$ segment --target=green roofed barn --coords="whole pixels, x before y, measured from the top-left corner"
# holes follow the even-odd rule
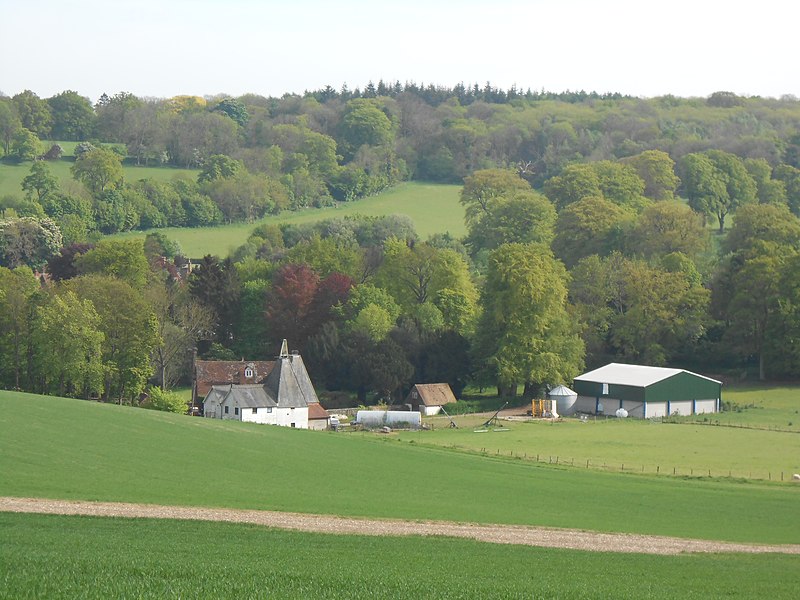
[[[718,412],[720,407],[722,382],[682,369],[611,363],[605,366],[586,373],[575,378],[573,388],[578,395],[573,411],[594,414],[615,415],[619,409],[624,409],[629,416],[639,418],[661,417],[674,414],[687,415]]]

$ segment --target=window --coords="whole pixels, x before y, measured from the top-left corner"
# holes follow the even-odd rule
[[[234,413],[235,415],[239,415],[239,407],[235,407],[234,409]]]
[[[604,395],[608,395],[609,393],[609,384],[607,383],[603,383],[602,386],[602,394]]]
[[[258,411],[257,407],[253,407],[255,408],[252,408],[252,412],[253,414],[257,414],[257,409]]]
[[[267,413],[272,413],[272,407],[267,407]]]
[[[293,428],[297,427],[296,426],[296,425],[293,421],[291,424],[292,429]]]
[[[253,376],[253,371],[250,367],[246,368],[244,373],[246,378],[252,378]]]
[[[224,412],[225,414],[229,414],[229,407],[227,406],[224,407]]]

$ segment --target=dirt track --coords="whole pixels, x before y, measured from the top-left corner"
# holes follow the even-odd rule
[[[609,534],[575,530],[524,526],[494,525],[431,521],[380,520],[268,511],[201,508],[137,504],[0,497],[0,512],[8,512],[138,518],[155,518],[248,523],[283,529],[325,533],[388,536],[412,535],[468,538],[486,542],[598,551],[628,552],[654,554],[672,554],[702,552],[772,553],[800,554],[800,545],[760,545],[626,534]]]

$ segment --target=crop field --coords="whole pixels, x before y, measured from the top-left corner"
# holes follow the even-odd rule
[[[345,203],[340,203],[333,207],[295,211],[285,211],[279,215],[269,216],[252,223],[237,223],[209,228],[165,228],[161,230],[168,238],[178,241],[186,257],[198,258],[210,254],[224,257],[237,247],[243,244],[253,229],[260,224],[271,223],[279,224],[286,223],[298,224],[351,215],[379,216],[395,214],[407,215],[412,219],[418,233],[423,239],[432,234],[449,232],[456,237],[463,236],[466,232],[463,207],[459,203],[460,186],[452,185],[407,182],[374,196]],[[122,235],[142,238],[146,232],[133,232]]]
[[[444,520],[492,523],[523,524],[761,543],[796,543],[800,537],[800,524],[796,517],[800,486],[775,482],[750,482],[646,476],[566,468],[402,443],[391,437],[373,438],[210,420],[96,403],[0,391],[0,495],[9,496],[118,501],[193,506],[265,509],[350,516]]]
[[[490,544],[448,538],[345,536],[278,531],[250,525],[177,521],[10,514],[0,514],[0,563],[11,568],[0,569],[0,598],[47,598],[51,599],[145,597],[171,598],[268,597],[291,598],[600,598],[692,598],[731,597],[794,598],[800,578],[797,556],[717,554],[681,556],[663,556],[601,553]]]

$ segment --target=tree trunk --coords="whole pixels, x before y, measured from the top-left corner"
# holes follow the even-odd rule
[[[534,398],[539,396],[542,386],[540,383],[530,382],[526,382],[524,387],[523,394],[523,400],[529,401]]]

